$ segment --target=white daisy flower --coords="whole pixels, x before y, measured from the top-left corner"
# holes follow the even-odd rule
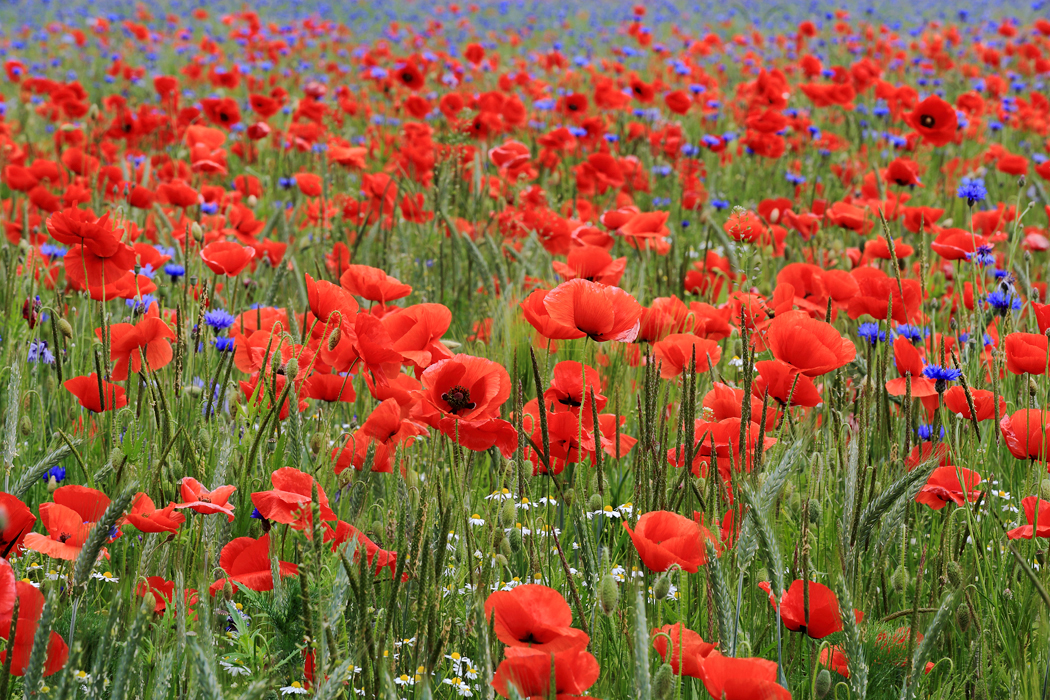
[[[281,695],[298,694],[308,694],[309,692],[300,682],[294,681],[291,685],[280,688]]]

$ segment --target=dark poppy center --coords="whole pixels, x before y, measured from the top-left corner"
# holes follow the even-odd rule
[[[558,400],[560,404],[571,407],[581,407],[581,402],[577,400],[574,396],[568,395]]]
[[[919,121],[920,125],[926,128],[931,128],[935,125],[935,121],[934,117],[928,114],[925,114],[920,117]]]
[[[59,538],[58,537],[59,542],[64,543],[72,537],[70,534],[66,533],[62,533]]]
[[[476,408],[476,403],[470,401],[470,393],[468,388],[458,385],[452,387],[445,393],[440,396],[449,406],[449,412],[455,414],[460,411],[469,410]]]
[[[412,74],[407,72],[402,74],[402,81],[407,84],[414,82],[414,78]]]
[[[530,631],[527,636],[519,640],[521,642],[525,644],[543,644],[544,642],[536,638],[536,637],[533,631]]]
[[[578,111],[579,108],[577,104],[570,102],[567,106],[569,111]]]

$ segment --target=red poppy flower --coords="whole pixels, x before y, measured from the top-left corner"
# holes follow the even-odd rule
[[[971,420],[973,416],[963,387],[958,385],[950,387],[944,394],[943,398],[946,408],[954,414],[962,416],[965,420]],[[993,391],[970,388],[970,396],[973,402],[977,421],[983,421],[995,418],[996,414]],[[1006,416],[1006,402],[1003,396],[998,397],[999,407],[998,416]]]
[[[706,689],[714,700],[791,700],[791,695],[788,690],[777,684],[777,663],[759,658],[737,658],[724,656],[716,650],[707,656],[700,668],[700,676]]]
[[[177,509],[190,509],[197,513],[204,514],[222,513],[227,515],[229,523],[234,520],[234,506],[227,502],[237,487],[230,485],[220,486],[210,491],[192,477],[184,477],[180,483],[180,491],[183,502],[175,505]]]
[[[820,376],[849,363],[856,355],[856,349],[852,341],[844,337],[830,324],[813,318],[803,311],[792,311],[776,316],[766,331],[765,342],[775,358],[796,367],[804,374],[810,377]]]
[[[340,473],[351,466],[360,471],[364,468],[370,452],[372,453],[371,472],[392,472],[395,452],[399,446],[408,447],[418,436],[427,435],[425,427],[403,417],[402,410],[396,399],[390,398],[380,403],[372,412],[359,429],[355,431],[342,449],[335,448],[331,456],[336,460],[335,473]]]
[[[151,498],[145,493],[140,492],[136,496],[131,508],[126,516],[126,520],[142,532],[153,533],[168,532],[174,534],[185,520],[185,515],[175,512],[176,504],[172,503],[162,509],[157,509]]]
[[[665,662],[670,664],[674,675],[682,675],[701,679],[700,669],[705,658],[716,650],[716,645],[704,641],[700,634],[686,628],[680,623],[666,625],[652,630],[653,646]],[[671,650],[668,654],[668,635],[671,639]]]
[[[506,658],[498,667],[492,681],[493,688],[503,697],[509,698],[512,687],[517,690],[518,696],[530,699],[548,698],[553,696],[559,700],[582,694],[597,681],[600,674],[600,667],[595,657],[584,649],[586,645],[582,645],[554,653],[521,647],[511,647],[506,650]]]
[[[555,411],[567,410],[579,413],[581,408],[584,419],[591,418],[590,402],[593,391],[596,407],[599,412],[606,406],[608,399],[601,392],[601,380],[597,370],[575,361],[563,361],[555,365],[549,387],[544,394],[544,399]]]
[[[829,647],[824,647],[820,654],[819,659],[820,665],[829,668],[845,678],[849,679],[848,659],[842,648],[837,645]]]
[[[511,388],[509,374],[503,366],[488,359],[466,355],[456,355],[450,359],[437,362],[426,369],[420,377],[424,392],[423,397],[441,413],[465,421],[482,420],[498,416],[500,406],[509,398]]]
[[[18,616],[14,641],[10,637],[14,610],[9,610],[6,615],[0,618],[0,637],[8,640],[9,648],[0,654],[0,663],[6,663],[8,654],[12,654],[10,673],[15,676],[24,676],[33,650],[35,636],[43,610],[45,599],[43,593],[27,581],[16,581],[15,586],[19,603]],[[69,649],[59,633],[51,632],[47,648],[47,653],[42,676],[50,676],[63,668],[68,658]]]
[[[910,375],[911,397],[916,398],[923,398],[937,395],[936,382],[924,376],[923,371],[925,364],[922,355],[909,339],[903,336],[898,336],[893,343],[896,369],[900,377],[891,379],[886,382],[886,388],[888,393],[893,396],[905,396],[908,390],[908,380],[906,376]]]
[[[1028,524],[1009,530],[1006,535],[1010,539],[1032,539],[1033,537],[1050,538],[1050,501],[1034,496],[1022,498],[1022,505]],[[1036,513],[1038,505],[1038,520],[1036,520]]]
[[[32,532],[25,536],[24,543],[26,548],[45,554],[53,558],[71,561],[77,559],[94,523],[85,522],[80,513],[63,505],[48,502],[41,504],[39,508],[41,525],[49,532],[47,536]]]
[[[560,285],[549,292],[543,302],[551,320],[560,325],[578,330],[597,342],[611,341],[630,342],[637,336],[642,308],[632,296],[618,287],[609,287],[582,279],[574,279]]]
[[[263,518],[291,526],[295,530],[305,530],[310,535],[309,527],[312,523],[312,492],[315,481],[312,476],[292,467],[283,467],[272,472],[271,480],[274,488],[270,491],[256,492],[251,495],[252,502]],[[330,507],[328,499],[322,487],[317,485],[321,521],[332,521],[337,519]]]
[[[626,265],[626,257],[615,259],[603,248],[595,246],[583,246],[574,249],[568,254],[566,262],[554,261],[552,265],[556,273],[566,280],[570,280],[579,278],[607,285],[616,286],[623,275]]]
[[[169,364],[173,358],[173,351],[169,341],[177,337],[173,330],[160,318],[155,315],[144,317],[137,324],[121,323],[110,325],[110,353],[113,364],[112,376],[115,381],[122,381],[127,379],[129,372],[138,373],[146,366],[151,371],[159,370]],[[102,330],[96,328],[96,335],[101,338]]]
[[[245,537],[237,538],[228,543],[221,552],[219,565],[229,578],[219,579],[210,586],[210,592],[213,597],[229,581],[236,592],[238,584],[257,592],[265,592],[273,589],[273,582],[270,549],[270,537],[267,533],[256,539]],[[278,567],[281,578],[298,575],[298,567],[290,562],[278,561]]]
[[[124,389],[116,384],[98,378],[96,373],[67,380],[62,385],[77,398],[81,406],[95,413],[119,409],[127,405],[127,401]]]
[[[352,525],[340,520],[334,529],[327,523],[323,523],[324,532],[323,539],[324,543],[332,542],[331,550],[334,552],[345,543],[356,541],[357,545],[352,560],[359,561],[360,553],[363,547],[366,555],[366,560],[370,568],[374,569],[377,576],[382,569],[388,568],[392,578],[396,572],[397,560],[397,552],[382,549]]]
[[[809,582],[809,613],[808,620],[805,614],[805,582],[797,579],[789,587],[787,592],[781,597],[780,606],[781,618],[788,630],[802,632],[815,639],[822,639],[834,633],[842,630],[842,621],[837,597],[828,587],[815,582]],[[771,604],[776,608],[777,603],[768,582],[762,582],[758,585],[769,595]],[[864,617],[860,611],[853,610],[858,623]]]
[[[494,632],[499,640],[512,647],[530,647],[534,650],[548,653],[557,652],[587,644],[589,638],[586,633],[572,627],[572,613],[568,604],[559,592],[546,586],[535,584],[525,584],[506,591],[496,591],[487,598],[484,605],[486,619],[491,620]]]
[[[7,559],[20,556],[24,549],[23,543],[26,536],[34,527],[36,520],[29,507],[16,497],[7,493],[0,493],[0,520],[3,524],[3,528],[0,532],[0,559]],[[2,610],[0,610],[0,618],[2,618]]]
[[[413,288],[386,274],[383,270],[365,265],[348,265],[340,277],[340,283],[344,289],[356,296],[383,304],[408,296]]]
[[[896,158],[889,165],[884,174],[886,182],[900,186],[922,186],[919,176],[919,166],[912,160],[905,158]]]
[[[235,277],[249,265],[255,256],[255,248],[242,246],[237,243],[228,241],[218,241],[205,246],[200,252],[200,257],[215,274]]]
[[[929,143],[934,146],[944,146],[954,140],[958,124],[956,112],[952,105],[936,95],[930,95],[916,106],[913,112],[903,114],[905,121]]]
[[[653,511],[642,515],[636,525],[636,529],[632,531],[627,523],[623,523],[624,529],[628,531],[642,561],[652,572],[665,572],[676,563],[681,569],[694,574],[707,560],[704,538],[711,539],[719,549],[720,545],[707,530],[702,528],[693,520],[669,511]]]
[[[173,602],[174,596],[175,582],[166,579],[161,576],[151,576],[138,583],[135,590],[136,595],[144,598],[148,595],[152,595],[154,600],[154,613],[163,614],[169,604]],[[198,592],[193,589],[183,589],[187,609],[198,602]]]
[[[1041,334],[1021,333],[1007,334],[1005,341],[1005,351],[1007,362],[1006,369],[1013,374],[1026,374],[1041,375],[1047,372],[1050,361],[1050,351],[1047,337]]]
[[[307,197],[318,197],[322,195],[323,191],[323,182],[321,176],[311,173],[296,173],[294,177],[295,181],[303,195]]]
[[[821,403],[821,396],[813,380],[791,365],[779,360],[767,360],[754,363],[759,374],[753,386],[754,397],[762,397],[766,392],[781,406],[791,406],[814,407]],[[759,413],[752,412],[752,419],[761,416],[761,403],[759,402]],[[769,410],[770,415],[775,418],[776,410]]]
[[[532,292],[520,305],[525,319],[536,331],[541,336],[549,340],[562,340],[583,338],[587,335],[576,327],[563,324],[554,320],[549,313],[545,304],[549,290],[538,289]]]
[[[678,377],[689,369],[695,358],[695,371],[706,372],[721,360],[721,348],[718,342],[683,333],[670,335],[654,344],[653,351],[661,368],[661,378],[668,379]]]
[[[916,496],[915,502],[927,504],[934,510],[941,510],[949,501],[961,506],[967,501],[974,502],[982,493],[974,489],[983,479],[977,472],[957,466],[943,466],[934,469],[927,483]]]

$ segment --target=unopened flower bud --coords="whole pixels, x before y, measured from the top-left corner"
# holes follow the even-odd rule
[[[515,524],[516,520],[516,508],[514,500],[510,499],[506,499],[502,504],[499,515],[499,521],[502,527],[509,528]]]
[[[653,596],[656,601],[662,601],[669,595],[671,582],[667,574],[663,573],[653,584]]]
[[[508,534],[508,540],[511,551],[515,553],[520,551],[522,547],[522,533],[520,528],[514,527]]]
[[[902,563],[892,574],[890,582],[892,588],[898,595],[903,593],[907,588],[910,582],[910,577],[907,569]]]
[[[62,334],[66,339],[73,339],[73,331],[68,321],[64,318],[60,318],[57,322],[58,328]]]
[[[808,514],[810,523],[814,525],[819,524],[822,518],[822,507],[820,501],[817,499],[810,499],[808,503]]]
[[[587,507],[587,511],[592,513],[603,510],[604,504],[601,494],[594,493],[588,500]]]
[[[56,477],[53,475],[49,477],[47,485],[48,492],[52,494],[56,491],[58,487],[58,483]]]
[[[652,692],[652,697],[658,700],[668,700],[672,695],[674,687],[674,675],[673,670],[670,664],[664,663],[658,669],[653,677]]]
[[[817,697],[821,699],[827,696],[831,688],[832,682],[830,671],[825,668],[818,673],[815,686]]]
[[[329,337],[327,346],[329,351],[333,351],[337,346],[341,339],[341,331],[339,326],[336,326],[330,334]]]
[[[612,573],[607,573],[603,578],[600,584],[599,593],[599,600],[602,611],[607,615],[611,615],[617,608],[619,604],[619,589],[615,577]]]
[[[956,622],[960,630],[965,633],[969,629],[971,622],[971,618],[969,606],[965,604],[962,604],[957,607],[955,612]]]
[[[191,234],[195,240],[199,243],[203,241],[204,237],[204,233],[202,228],[198,222],[193,222],[190,227]]]

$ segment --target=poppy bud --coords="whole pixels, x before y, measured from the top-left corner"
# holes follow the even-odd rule
[[[505,528],[513,527],[516,521],[516,508],[515,503],[512,499],[506,499],[503,503],[500,510],[499,517],[500,524]]]
[[[614,575],[608,572],[602,579],[599,590],[599,600],[602,611],[607,615],[611,615],[617,608],[619,603],[619,589]]]
[[[8,526],[9,522],[8,515],[5,509],[0,509],[0,530],[6,530]]]
[[[496,562],[504,567],[508,566],[509,562],[508,558],[502,553],[495,555]]]
[[[960,585],[962,578],[962,569],[960,564],[956,561],[950,560],[946,566],[948,582],[954,587],[958,587]]]
[[[604,506],[603,500],[600,494],[594,493],[588,500],[587,507],[587,511],[591,513],[601,511]]]
[[[1040,484],[1040,497],[1042,500],[1046,500],[1050,501],[1050,478],[1046,479],[1043,479]]]
[[[514,551],[509,538],[504,536],[500,542],[499,547],[500,555],[508,559],[513,556]]]
[[[257,197],[254,195],[249,195],[246,200],[247,205],[252,208],[253,208],[257,205],[258,201]]]
[[[902,594],[908,587],[910,580],[909,573],[906,567],[902,564],[892,573],[890,584],[895,593]]]
[[[323,437],[321,433],[312,433],[309,446],[312,454],[317,456],[323,446]]]
[[[1022,174],[1018,179],[1017,184],[1019,189],[1023,189],[1025,187],[1026,183],[1026,179],[1025,175]]]
[[[810,499],[808,505],[808,515],[810,524],[814,525],[818,525],[822,518],[822,507],[820,501],[816,499]]]
[[[955,616],[957,625],[961,631],[965,633],[969,629],[971,622],[971,617],[968,605],[962,604],[956,608]]]
[[[566,507],[571,508],[574,503],[575,503],[576,497],[575,489],[570,488],[565,491],[563,496],[565,503]]]
[[[73,339],[73,331],[68,321],[64,318],[60,318],[57,322],[58,327],[63,336],[67,339]]]
[[[204,240],[204,234],[202,228],[198,222],[193,222],[190,227],[191,233],[195,241],[199,243]]]
[[[826,697],[831,688],[832,682],[830,671],[825,668],[818,673],[815,686],[817,697],[821,699]]]
[[[193,385],[189,385],[184,388],[185,393],[192,398],[199,398],[202,393],[202,389],[200,387]]]
[[[94,121],[98,119],[100,115],[100,111],[96,103],[90,104],[86,117],[90,121]]]
[[[1029,384],[1028,382],[1029,393],[1032,398],[1036,397],[1038,393],[1038,386],[1036,382],[1033,378],[1029,377]]]
[[[20,423],[19,425],[21,434],[24,436],[30,435],[32,431],[32,422],[28,416],[24,415],[20,418]]]
[[[670,664],[664,663],[658,669],[653,677],[652,696],[657,700],[666,700],[671,697],[674,687],[674,677],[673,670]]]
[[[341,339],[341,331],[339,326],[336,326],[330,334],[327,345],[329,351],[333,351],[340,341]]]
[[[56,491],[58,487],[58,483],[56,477],[53,475],[49,477],[47,487],[48,491],[51,495]]]
[[[671,584],[667,574],[663,573],[653,584],[653,596],[656,601],[662,601],[669,595]]]
[[[522,547],[522,533],[520,528],[514,527],[516,528],[511,529],[508,535],[509,546],[512,552],[516,553],[520,551]]]
[[[232,585],[229,579],[226,579],[223,586],[223,598],[227,601],[231,601],[234,593]]]

